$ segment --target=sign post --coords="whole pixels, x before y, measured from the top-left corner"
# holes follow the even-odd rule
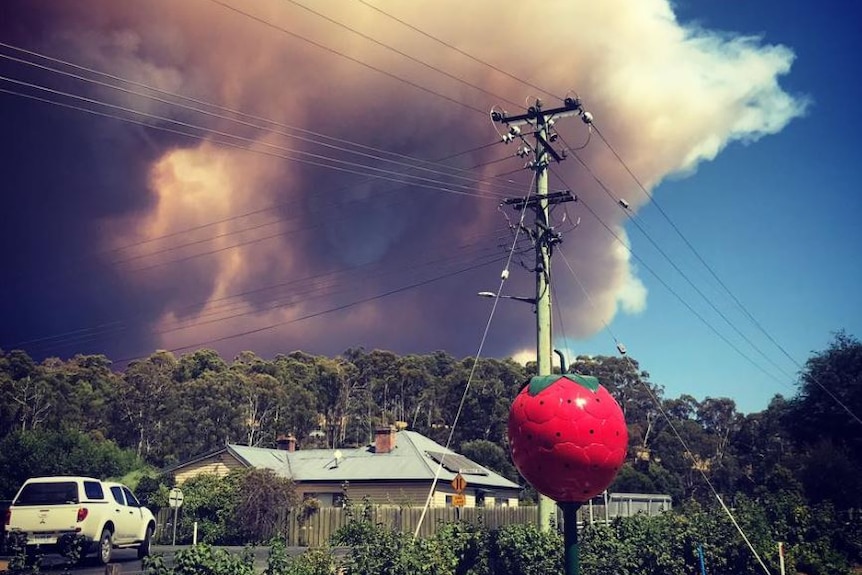
[[[172,545],[176,547],[177,518],[179,509],[182,505],[184,497],[183,493],[180,489],[175,487],[169,493],[168,501],[170,508],[174,509],[173,534]]]
[[[460,511],[466,504],[466,496],[464,492],[467,486],[467,482],[460,472],[458,472],[451,482],[451,485],[456,492],[452,497],[452,504],[456,509],[456,516],[460,521]]]

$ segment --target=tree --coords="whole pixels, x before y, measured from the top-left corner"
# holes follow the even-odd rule
[[[798,467],[798,456],[782,424],[789,403],[780,395],[776,395],[765,411],[746,415],[740,422],[739,429],[730,445],[741,471],[735,488],[752,495],[758,487],[765,484],[778,473],[794,481],[789,467]]]
[[[16,380],[8,380],[4,394],[10,401],[12,405],[13,420],[20,431],[34,430],[41,426],[47,419],[58,400],[55,391],[55,387],[50,382],[45,380],[39,373]]]
[[[216,373],[220,373],[226,370],[228,366],[216,351],[208,349],[200,349],[182,356],[176,364],[174,377],[179,382],[187,381],[196,379],[208,372]]]
[[[125,446],[134,447],[139,457],[152,457],[158,461],[163,455],[160,451],[153,452],[157,444],[156,438],[162,429],[164,412],[174,387],[174,375],[177,365],[175,357],[168,351],[158,351],[146,359],[132,362],[124,374],[116,390],[115,400],[116,404],[115,432]]]
[[[13,432],[0,440],[0,469],[4,470],[0,477],[0,499],[10,499],[28,477],[60,475],[68,475],[73,469],[75,474],[90,476],[99,478],[118,477],[139,466],[140,462],[132,451],[123,450],[111,441],[93,439],[88,435],[75,430],[30,430]]]
[[[461,403],[464,398],[460,419],[453,438],[454,444],[473,439],[484,439],[493,442],[502,447],[506,444],[508,416],[512,401],[525,382],[520,376],[520,369],[516,369],[519,375],[514,375],[510,370],[512,366],[517,366],[513,362],[507,363],[491,359],[480,359],[473,370],[474,358],[467,358],[458,363],[457,367],[444,380],[447,391],[441,414],[442,419],[448,426],[452,423]],[[466,385],[472,372],[473,376],[469,392],[464,396]],[[445,442],[445,437],[438,438]]]
[[[829,499],[841,508],[862,507],[862,342],[842,331],[836,333],[828,348],[810,357],[801,375],[799,393],[790,403],[783,419],[783,426],[798,448],[802,450],[801,462],[803,467],[802,473],[808,496],[814,501]]]
[[[109,432],[111,413],[111,395],[119,384],[120,376],[111,370],[111,361],[103,355],[79,355],[64,362],[56,358],[48,358],[37,368],[43,377],[53,388],[54,393],[61,401],[51,410],[46,424],[52,429],[74,429],[106,437]]]
[[[320,357],[317,362],[318,371],[316,379],[319,391],[317,395],[326,424],[326,430],[329,447],[343,446],[347,435],[347,422],[349,409],[355,399],[354,394],[362,385],[356,378],[357,369],[354,365],[344,358],[329,359]]]
[[[293,357],[279,355],[272,363],[273,375],[279,382],[282,388],[282,400],[276,418],[273,423],[277,436],[282,433],[293,433],[301,443],[308,438],[309,434],[317,428],[318,399],[313,391],[314,387],[312,381],[315,372],[314,367]]]
[[[513,481],[519,481],[519,476],[509,456],[508,451],[495,443],[487,440],[477,439],[478,440],[467,441],[461,444],[459,451],[460,453],[483,466],[488,468]]]
[[[736,411],[735,401],[728,398],[707,398],[697,406],[696,415],[697,420],[708,434],[712,436],[715,449],[713,456],[713,461],[720,461],[726,451],[732,434],[737,430],[740,423],[741,417]]]
[[[621,407],[628,426],[630,445],[635,453],[648,453],[654,440],[663,427],[663,421],[660,408],[663,392],[661,387],[649,381],[649,373],[640,369],[637,361],[627,357],[597,356],[578,356],[568,371],[597,377],[599,381],[614,397]]]
[[[239,443],[243,441],[247,430],[243,411],[244,401],[241,376],[232,371],[205,371],[200,377],[186,382],[172,390],[168,400],[172,405],[171,409],[164,412],[164,420],[173,432],[160,434],[159,451],[164,464],[180,461],[223,446],[229,442]]]
[[[834,337],[828,348],[808,359],[800,377],[798,394],[790,403],[786,421],[792,437],[797,443],[804,444],[824,438],[858,453],[862,452],[862,342],[840,330]]]

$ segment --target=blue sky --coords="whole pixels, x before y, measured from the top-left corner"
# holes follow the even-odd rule
[[[779,133],[749,145],[733,143],[713,161],[701,164],[695,175],[667,180],[653,192],[659,204],[747,309],[799,365],[831,342],[833,332],[841,329],[858,336],[862,331],[862,302],[858,296],[862,270],[858,249],[862,244],[862,197],[858,139],[862,123],[862,83],[859,78],[862,41],[857,31],[862,9],[851,3],[829,5],[807,2],[730,2],[689,1],[677,3],[677,14],[681,21],[696,21],[704,27],[760,37],[764,43],[780,43],[792,49],[796,57],[790,73],[779,80],[788,92],[807,95],[812,103],[805,117],[794,120]],[[668,396],[731,397],[744,412],[763,410],[773,395],[793,396],[798,368],[755,327],[718,288],[702,288],[735,325],[782,370],[765,359],[734,332],[663,261],[644,238],[630,225],[633,249],[659,270],[687,301],[761,367],[755,367],[714,334],[644,269],[639,273],[649,290],[648,310],[638,316],[617,316],[611,327],[656,382],[664,384]],[[694,280],[706,287],[715,284],[654,206],[648,204],[640,214],[643,224]],[[600,333],[582,345],[592,353],[608,353],[607,333]]]
[[[490,308],[475,292],[496,289],[510,236],[497,204],[529,189],[530,175],[498,139],[487,113],[495,105],[515,113],[539,97],[552,104],[564,95],[581,95],[602,132],[642,180],[659,183],[652,195],[688,240],[763,327],[799,364],[827,346],[835,329],[862,334],[859,280],[860,161],[859,9],[850,4],[832,9],[811,3],[682,1],[669,5],[663,0],[548,3],[558,17],[547,21],[542,43],[525,23],[535,15],[526,3],[501,12],[497,2],[458,2],[436,11],[395,1],[308,4],[204,2],[199,7],[163,0],[140,5],[102,1],[9,0],[0,10],[0,110],[4,209],[0,243],[8,248],[0,288],[0,348],[24,348],[36,358],[105,353],[119,365],[162,348],[181,354],[204,346],[229,358],[246,349],[267,357],[296,350],[334,356],[355,345],[405,354],[444,350],[459,358],[476,354]],[[774,394],[793,395],[797,367],[742,315],[598,139],[577,118],[557,124],[567,146],[588,142],[581,157],[610,190],[636,207],[638,222],[723,314],[770,359],[761,356],[702,301],[570,156],[557,176],[581,198],[565,212],[582,226],[565,234],[564,249],[597,304],[593,306],[567,278],[562,261],[554,260],[556,303],[564,316],[556,335],[573,337],[573,354],[613,355],[616,347],[601,325],[604,320],[667,396],[731,397],[744,412],[762,410]],[[500,305],[482,354],[498,358],[518,354],[534,345],[533,320],[524,306]],[[623,225],[634,253],[661,277],[620,256],[618,247],[587,207],[611,227]],[[663,281],[756,364],[742,358],[668,292]],[[533,278],[515,264],[506,292],[529,293]],[[404,165],[444,158],[420,179]],[[88,77],[84,80],[47,69],[45,64]],[[115,90],[118,76],[137,83]],[[696,171],[676,174],[696,158]],[[141,94],[152,88],[160,90],[158,100]],[[621,303],[643,311],[618,312]],[[744,143],[759,131],[774,132]]]

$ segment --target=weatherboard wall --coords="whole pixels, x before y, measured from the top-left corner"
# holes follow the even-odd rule
[[[403,483],[397,482],[376,482],[372,483],[349,483],[348,493],[351,500],[358,501],[366,498],[375,505],[406,507],[421,507],[425,505],[430,487],[430,482]],[[341,486],[328,483],[304,483],[297,483],[297,492],[302,497],[312,497],[318,500],[322,507],[331,506],[342,493]],[[484,494],[484,507],[517,507],[519,502],[517,493],[511,489],[511,493]],[[451,498],[455,492],[446,483],[439,483],[431,502],[431,507],[444,507],[451,506]],[[468,488],[465,492],[466,507],[475,507],[477,502],[477,490]]]
[[[201,474],[212,474],[222,477],[226,475],[233,470],[245,467],[240,461],[225,451],[223,451],[178,468],[174,472],[174,476],[178,485],[180,485],[189,479]]]

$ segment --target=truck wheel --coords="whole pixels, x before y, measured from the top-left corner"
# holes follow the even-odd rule
[[[98,549],[98,560],[101,564],[106,565],[110,562],[112,554],[112,532],[107,528],[103,530],[99,540]]]
[[[151,544],[153,532],[153,528],[149,525],[146,529],[144,539],[138,548],[137,552],[137,556],[140,560],[150,555],[151,551]]]

